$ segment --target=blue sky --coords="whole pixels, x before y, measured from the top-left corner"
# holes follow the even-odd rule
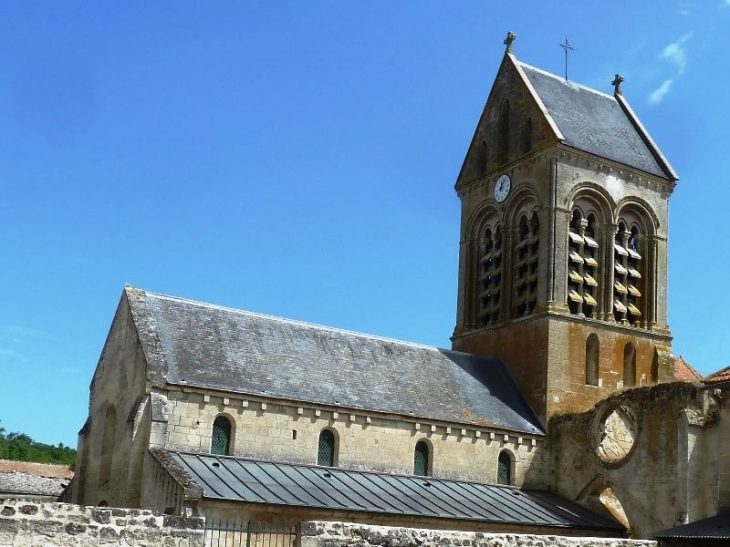
[[[615,72],[624,75],[623,93],[681,178],[670,204],[670,321],[676,350],[705,375],[730,364],[726,319],[725,273],[729,267],[726,217],[729,200],[727,137],[730,0],[617,2],[438,2],[398,2],[48,2],[5,1],[0,6],[0,210],[3,263],[0,273],[0,424],[46,442],[73,444],[87,414],[88,386],[124,285],[359,331],[446,347],[454,327],[459,208],[453,185],[504,50],[502,42],[508,29],[516,33],[515,54],[520,60],[561,75],[565,69],[561,42],[567,37],[574,48],[569,61],[570,79],[609,93]]]

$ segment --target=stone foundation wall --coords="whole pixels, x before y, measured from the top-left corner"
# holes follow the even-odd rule
[[[569,547],[589,546],[598,547],[656,547],[657,543],[653,541],[622,539],[618,538],[572,537],[553,535],[545,535],[441,531],[411,528],[402,528],[331,522],[306,522],[301,524],[301,547],[461,547],[465,546],[476,547],[546,547],[550,546]]]
[[[112,547],[116,545],[124,547],[158,545],[168,547],[202,547],[204,543],[204,522],[202,518],[187,518],[164,515],[142,510],[79,506],[62,503],[41,503],[23,500],[0,499],[0,546],[27,547],[36,545],[74,547],[91,547],[102,544]]]

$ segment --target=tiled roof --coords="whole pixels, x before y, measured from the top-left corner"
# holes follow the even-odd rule
[[[542,427],[501,362],[463,353],[335,329],[151,293],[129,287],[125,290],[148,364],[148,373],[163,378],[168,384],[198,387],[410,416],[435,420],[478,425],[541,435]]]
[[[0,460],[0,494],[18,496],[42,496],[55,498],[61,495],[72,478],[74,474],[69,466],[4,460]]]
[[[333,511],[354,512],[437,518],[557,528],[603,530],[620,534],[626,531],[616,522],[547,492],[520,489],[507,486],[415,476],[361,471],[202,454],[157,450],[152,453],[176,480],[181,480],[187,488],[194,488],[196,496],[223,501],[312,508]]]
[[[706,384],[715,384],[727,382],[730,382],[730,366],[729,366],[705,377],[701,380]]]
[[[572,147],[646,172],[670,180],[676,180],[677,176],[632,111],[624,98],[602,93],[515,60],[518,68],[523,72],[560,133],[564,143]]]
[[[15,472],[42,477],[53,478],[71,479],[74,475],[74,471],[70,466],[66,465],[48,464],[31,462],[4,460],[0,460],[0,473],[8,473]]]
[[[674,379],[678,381],[697,382],[702,381],[702,376],[681,356],[675,357],[674,366]]]

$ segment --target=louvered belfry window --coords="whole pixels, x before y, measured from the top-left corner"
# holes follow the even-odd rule
[[[321,466],[333,467],[335,464],[334,460],[335,458],[335,438],[332,431],[324,429],[319,436],[317,464]]]
[[[511,485],[511,459],[508,453],[503,451],[499,454],[498,461],[497,480],[498,484]]]
[[[515,263],[513,268],[514,282],[514,311],[516,318],[534,313],[537,296],[537,278],[538,260],[539,226],[537,215],[533,214],[530,220],[523,216],[520,222],[518,240],[515,247]]]
[[[211,447],[211,453],[221,455],[229,455],[231,435],[231,423],[225,416],[219,416],[214,420]]]
[[[480,260],[479,291],[479,322],[483,325],[491,325],[496,323],[499,318],[501,286],[502,256],[502,236],[498,227],[493,235],[491,229],[487,229],[484,239],[484,253]]]
[[[638,253],[638,231],[636,227],[631,230],[627,229],[626,225],[623,221],[619,223],[619,229],[616,235],[614,246],[614,288],[613,295],[614,319],[619,322],[625,321],[632,325],[638,326],[641,319],[640,303],[642,295],[640,289],[642,276],[640,272],[642,256]]]
[[[413,474],[420,476],[428,476],[429,458],[429,450],[428,446],[425,442],[421,441],[416,444],[414,455],[414,467]]]
[[[582,315],[589,318],[594,317],[596,311],[598,290],[598,245],[595,232],[595,218],[592,214],[583,220],[579,211],[575,211],[568,232],[568,303],[571,314]]]

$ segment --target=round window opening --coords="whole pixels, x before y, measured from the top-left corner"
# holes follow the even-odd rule
[[[634,446],[637,434],[636,422],[632,414],[625,406],[614,406],[609,408],[601,415],[596,432],[597,454],[601,460],[607,463],[617,463],[623,461],[630,453]]]

